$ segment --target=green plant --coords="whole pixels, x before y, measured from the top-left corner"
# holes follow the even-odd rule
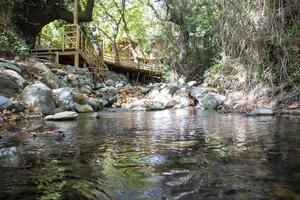
[[[24,39],[20,38],[13,30],[7,29],[0,33],[0,47],[1,51],[7,52],[12,54],[16,54],[24,57],[29,55],[29,49]]]

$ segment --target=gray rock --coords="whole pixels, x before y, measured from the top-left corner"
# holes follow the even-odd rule
[[[92,107],[91,106],[87,104],[83,105],[81,105],[77,103],[75,103],[75,110],[79,113],[89,113],[94,111]]]
[[[197,85],[197,81],[191,81],[187,83],[188,88],[189,87],[192,87]]]
[[[40,74],[42,76],[42,80],[41,81],[47,85],[52,89],[56,89],[61,87],[65,87],[66,85],[66,83],[62,82],[63,81],[59,79],[45,64],[38,62],[33,62],[28,65],[28,70],[33,71]]]
[[[168,109],[172,108],[176,106],[178,102],[175,100],[174,99],[170,100],[170,101],[166,103],[165,108]]]
[[[115,84],[113,80],[109,79],[104,83],[108,86],[114,86],[114,84]]]
[[[53,93],[57,101],[58,106],[64,110],[73,110],[74,108],[74,103],[72,95],[72,93],[74,90],[73,88],[66,87],[62,88],[52,90]]]
[[[6,69],[12,70],[18,73],[19,74],[21,74],[22,71],[21,70],[19,67],[11,63],[5,62],[0,62],[0,67],[2,67]]]
[[[102,99],[105,99],[106,100],[111,104],[115,103],[117,101],[117,97],[115,93],[111,92],[108,92],[108,93],[103,94]]]
[[[291,112],[290,113],[294,115],[300,115],[300,109],[295,109],[297,110],[291,110]]]
[[[1,74],[0,75],[0,96],[11,97],[15,96],[21,88],[20,87],[16,80],[15,80],[11,77],[7,75]]]
[[[73,120],[77,119],[78,115],[76,112],[70,111],[66,111],[64,112],[57,113],[54,115],[49,115],[45,117],[45,120],[50,121],[60,121]]]
[[[187,107],[192,106],[194,105],[192,99],[190,97],[186,96],[181,96],[177,98],[176,97],[177,103],[175,106],[175,108],[183,108]]]
[[[152,88],[150,92],[148,94],[149,98],[154,98],[160,94],[160,92],[158,88],[154,87],[155,88]]]
[[[73,66],[67,65],[66,68],[67,71],[72,73],[76,73],[77,72],[75,67]]]
[[[130,107],[131,110],[136,111],[146,111],[147,109],[146,110],[146,105],[144,101],[142,100],[136,100],[138,101],[133,102]]]
[[[1,112],[6,109],[10,109],[8,108],[12,107],[13,103],[11,100],[3,96],[0,96],[0,112]]]
[[[140,87],[139,90],[142,94],[147,94],[151,89],[147,87]]]
[[[148,109],[151,110],[164,110],[166,108],[163,102],[157,101],[151,101],[148,106]]]
[[[4,70],[2,73],[10,77],[15,81],[16,81],[21,88],[23,87],[26,81],[25,80],[20,74],[12,70],[6,69],[8,70]]]
[[[94,90],[98,90],[104,87],[105,87],[105,85],[101,83],[96,83],[94,84],[92,89]]]
[[[92,107],[95,112],[100,111],[104,110],[103,109],[103,101],[99,99],[91,98],[89,98],[87,102],[89,106],[90,105]]]
[[[25,103],[29,105],[37,108],[41,113],[46,114],[52,114],[56,106],[55,103],[51,89],[44,84],[39,82],[34,83],[36,84],[26,86],[22,93],[22,98],[25,102]]]
[[[211,93],[207,93],[205,96],[205,98],[213,98],[217,101],[218,105],[218,106],[223,105],[226,99],[226,97],[222,95],[215,93],[209,92]]]
[[[92,90],[90,86],[86,85],[84,85],[80,88],[80,92],[86,94],[91,94],[91,90]]]
[[[208,95],[210,96],[206,96],[200,99],[199,104],[199,106],[203,109],[214,109],[218,107],[218,103],[216,99],[212,96]]]
[[[87,96],[79,92],[72,92],[73,101],[79,104],[86,104],[87,100],[88,100]]]
[[[263,116],[274,115],[274,112],[272,108],[258,108],[254,110],[249,113],[247,113],[247,115],[258,116]]]
[[[200,87],[192,87],[190,94],[190,96],[197,100],[199,103],[201,99],[202,98],[208,93],[208,91],[206,88]]]

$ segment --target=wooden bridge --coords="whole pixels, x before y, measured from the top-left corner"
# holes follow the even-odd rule
[[[40,43],[40,37],[37,43],[36,48],[31,50],[32,54],[36,57],[41,59],[45,59],[59,64],[66,64],[73,65],[79,67],[88,68],[93,75],[94,79],[98,81],[102,81],[106,76],[109,70],[111,70],[122,73],[127,74],[128,78],[131,76],[137,78],[135,79],[150,77],[154,75],[159,76],[159,74],[156,70],[154,64],[147,64],[143,62],[134,62],[132,58],[118,57],[117,59],[114,55],[106,54],[102,55],[102,54],[97,53],[93,45],[90,41],[86,36],[78,24],[71,25],[65,25],[63,28],[62,40],[62,44],[56,44],[54,48],[41,48]]]

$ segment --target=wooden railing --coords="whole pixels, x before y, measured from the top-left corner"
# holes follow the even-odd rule
[[[127,68],[138,69],[139,69],[147,71],[154,72],[156,71],[155,65],[139,61],[140,62],[134,62],[131,58],[123,57],[116,57],[115,55],[109,54],[104,54],[103,56],[103,60],[106,62],[113,63],[119,65],[121,65]]]
[[[69,48],[73,48],[80,52],[80,53],[89,65],[90,70],[94,73],[99,75],[103,77],[105,76],[108,70],[108,68],[104,62],[99,54],[98,54],[93,45],[90,41],[85,35],[83,31],[81,30],[79,25],[65,25],[63,31],[63,40],[62,49]]]

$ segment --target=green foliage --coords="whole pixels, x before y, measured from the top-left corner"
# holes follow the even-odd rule
[[[29,49],[24,40],[25,39],[20,38],[14,31],[7,29],[3,31],[5,32],[0,33],[0,49],[3,49],[3,51],[22,56],[28,56],[29,52]]]
[[[165,62],[165,63],[160,64],[156,66],[156,72],[160,74],[162,74],[163,79],[165,80],[169,80],[169,78],[172,73],[172,67],[169,65],[171,64],[169,64]]]

